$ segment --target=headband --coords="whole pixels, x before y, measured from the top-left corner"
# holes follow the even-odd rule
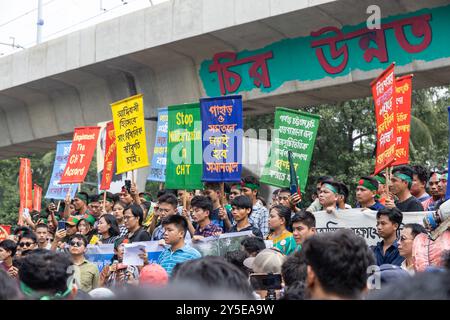
[[[386,179],[381,176],[377,175],[373,177],[374,179],[378,181],[378,182],[382,184],[386,184]]]
[[[81,200],[86,201],[84,202],[88,203],[88,198],[86,194],[81,193],[77,193],[75,197],[80,199]]]
[[[52,295],[39,295],[38,293],[21,281],[20,284],[20,288],[23,294],[29,297],[34,298],[39,297],[40,300],[48,300],[59,299],[67,297],[72,291],[72,282],[70,281],[66,291],[62,292],[57,292],[56,294]]]
[[[322,185],[324,187],[336,194],[338,194],[338,192],[335,187],[330,184],[326,183]]]
[[[115,203],[114,202],[114,200],[111,196],[110,198],[107,194],[106,199],[107,201]],[[100,195],[102,198],[103,200],[104,193],[101,193]]]
[[[365,179],[360,179],[358,185],[363,187],[371,191],[376,191],[379,189],[376,186],[372,184],[369,180]]]
[[[259,186],[255,184],[251,183],[245,183],[243,180],[241,183],[241,188],[245,188],[244,187],[248,188],[252,190],[258,190],[259,188]]]
[[[407,175],[402,173],[397,172],[393,174],[394,176],[403,180],[409,183],[412,183],[412,179],[411,177]]]

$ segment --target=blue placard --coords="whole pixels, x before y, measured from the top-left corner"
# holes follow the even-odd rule
[[[157,129],[156,134],[155,143],[150,172],[148,180],[160,182],[165,182],[166,161],[167,157],[167,143],[168,121],[168,107],[158,109],[158,114]]]
[[[242,169],[242,148],[243,124],[242,97],[239,95],[221,97],[200,99],[200,104],[202,124],[203,150],[203,175],[202,180],[209,182],[227,182],[240,181]]]
[[[46,199],[64,200],[67,195],[70,187],[71,189],[71,199],[73,199],[77,191],[77,184],[58,184],[64,171],[70,152],[72,141],[57,141],[56,151],[54,164],[50,182],[45,196]]]

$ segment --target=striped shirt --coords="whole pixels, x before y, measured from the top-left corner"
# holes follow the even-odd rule
[[[172,252],[171,248],[168,248],[163,251],[159,257],[157,263],[165,269],[170,276],[172,271],[176,264],[185,262],[186,261],[201,258],[201,254],[195,249],[187,245],[179,249],[174,252]]]
[[[198,226],[195,231],[194,235],[199,235],[205,237],[215,236],[218,233],[223,233],[223,232],[222,228],[211,222],[211,223],[207,225],[202,229]]]
[[[118,235],[121,237],[126,237],[127,233],[128,235],[128,230],[125,225],[124,223],[123,225],[119,225],[120,234]]]
[[[258,202],[253,206],[253,208],[248,220],[250,224],[259,229],[262,233],[264,237],[264,238],[268,236],[269,232],[269,227],[268,223],[269,217],[269,212],[267,208],[262,205]]]

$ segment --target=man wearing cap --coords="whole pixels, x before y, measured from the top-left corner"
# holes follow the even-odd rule
[[[400,166],[393,169],[392,174],[391,181],[392,185],[391,188],[391,192],[399,199],[395,201],[391,198],[386,199],[386,207],[389,208],[397,207],[400,211],[405,212],[410,212],[423,211],[423,207],[421,203],[412,195],[410,191],[413,181],[413,171],[411,167],[407,166]]]
[[[356,188],[356,198],[358,202],[357,207],[370,209],[376,211],[380,210],[384,208],[384,206],[376,200],[376,194],[378,190],[378,181],[372,177],[367,177],[367,176],[360,179]]]
[[[252,202],[252,213],[249,217],[249,221],[251,225],[259,229],[265,239],[269,234],[269,212],[267,208],[263,206],[257,201],[258,193],[260,186],[259,180],[252,176],[248,176],[242,179],[241,186],[242,194],[248,197]]]
[[[424,206],[424,211],[434,211],[436,203],[441,197],[440,192],[439,194],[438,186],[440,178],[440,174],[437,172],[433,172],[430,174],[430,178],[428,182],[428,186],[431,197],[427,200],[423,202],[422,201],[423,208]]]
[[[323,209],[327,211],[327,213],[331,213],[339,209],[337,205],[339,196],[339,186],[336,182],[332,181],[325,181],[322,185],[320,189],[319,198],[319,202]]]
[[[72,236],[76,234],[77,230],[77,225],[79,221],[79,219],[73,216],[70,216],[65,222],[65,229],[61,229],[56,231],[54,239],[51,246],[51,250],[56,251],[58,250],[56,249],[61,249],[59,246],[64,243],[64,244],[68,242],[68,241]]]

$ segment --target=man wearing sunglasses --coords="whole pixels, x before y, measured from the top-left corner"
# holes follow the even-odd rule
[[[36,235],[32,232],[25,232],[27,233],[23,233],[19,239],[18,245],[17,247],[17,251],[19,255],[24,255],[29,251],[36,249],[37,245],[37,240]]]
[[[96,265],[88,261],[85,257],[85,253],[87,249],[87,240],[85,236],[79,234],[75,234],[70,238],[69,243],[69,251],[71,255],[73,263],[75,267],[75,272],[74,277],[76,280],[77,285],[79,289],[85,292],[88,292],[98,287],[99,279],[99,273],[98,269]]]

